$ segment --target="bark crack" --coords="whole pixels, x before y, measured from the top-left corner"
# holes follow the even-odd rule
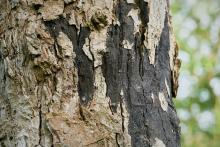
[[[37,91],[38,104],[39,112],[39,127],[38,128],[39,140],[38,144],[41,145],[42,137],[42,100],[41,95],[38,94],[42,91],[39,91],[43,89],[40,89],[39,85],[38,84]]]
[[[119,140],[118,141],[119,133],[116,133],[116,136],[115,136],[117,147],[120,147]]]
[[[123,101],[121,96],[120,105],[121,112],[122,122],[122,129],[123,133],[125,129],[124,123],[124,119],[125,119],[123,112],[124,114],[123,105],[122,107],[123,103],[122,105]]]

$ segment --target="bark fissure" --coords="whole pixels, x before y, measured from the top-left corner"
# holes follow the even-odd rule
[[[121,147],[120,146],[118,139],[119,134],[117,133],[116,132],[115,136],[117,147]]]
[[[39,129],[38,127],[39,131],[39,145],[41,145],[42,135],[42,114],[41,105],[40,103],[39,112]]]
[[[124,133],[125,130],[124,118],[125,120],[124,116],[123,112],[124,114],[123,108],[122,104],[123,105],[122,97],[121,99],[120,102],[120,108],[122,121],[122,130]]]
[[[37,96],[38,100],[39,114],[38,113],[39,117],[39,125],[38,129],[39,133],[38,131],[39,135],[39,140],[38,144],[41,145],[42,137],[42,120],[43,122],[42,117],[42,95],[39,95],[40,92],[42,94],[39,88],[39,84],[37,87]]]

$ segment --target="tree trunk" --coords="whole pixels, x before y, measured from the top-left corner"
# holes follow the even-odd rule
[[[178,50],[173,35],[169,13],[168,0],[57,0],[0,0],[0,124],[0,147],[51,147],[131,147],[179,147],[180,137],[179,121],[172,100],[175,96],[178,85],[178,77],[179,61],[177,57]]]

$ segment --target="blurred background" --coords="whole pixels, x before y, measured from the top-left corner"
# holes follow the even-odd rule
[[[180,85],[177,98],[174,101],[177,108],[177,112],[181,121],[182,143],[182,147],[220,147],[220,0],[171,0],[171,10],[174,30],[177,41],[180,47],[179,57],[182,61],[182,65],[179,79]]]

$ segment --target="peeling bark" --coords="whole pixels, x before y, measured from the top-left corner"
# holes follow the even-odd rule
[[[91,1],[77,0],[46,0],[26,0],[0,0],[0,121],[0,146],[34,147],[65,146],[76,147],[80,146],[99,147],[107,146],[112,147],[155,147],[160,146],[175,147],[180,146],[180,134],[179,121],[171,98],[176,96],[180,63],[178,53],[169,15],[168,1],[158,0],[95,0]]]

